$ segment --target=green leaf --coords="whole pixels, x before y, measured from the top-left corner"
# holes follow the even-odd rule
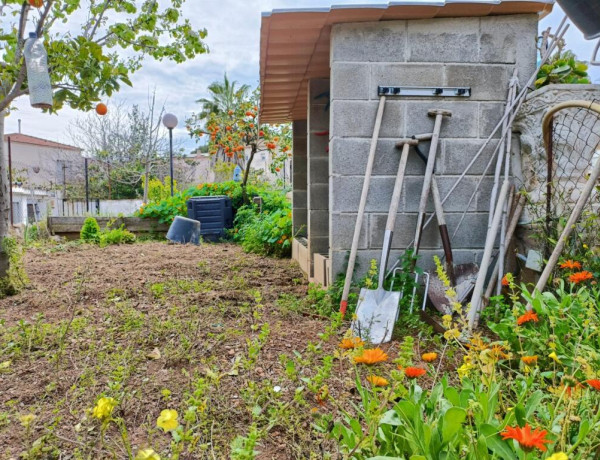
[[[480,432],[486,437],[486,442],[488,447],[493,453],[497,455],[503,460],[516,460],[516,457],[514,453],[507,443],[500,438],[497,428],[491,425],[487,424],[483,424],[480,428]]]
[[[454,407],[447,410],[443,417],[442,438],[444,443],[448,443],[460,430],[462,427],[462,423],[465,421],[467,414],[465,410],[458,407]]]
[[[524,427],[526,423],[526,414],[524,405],[520,403],[515,406],[514,411],[517,422],[520,427]]]
[[[395,426],[399,426],[403,425],[398,415],[395,410],[388,410],[382,417],[379,424],[383,424]]]

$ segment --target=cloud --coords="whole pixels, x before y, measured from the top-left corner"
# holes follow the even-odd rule
[[[207,96],[206,87],[213,81],[221,79],[225,71],[231,79],[257,87],[259,80],[259,41],[261,12],[279,8],[290,8],[331,6],[331,0],[188,0],[184,5],[185,14],[196,28],[206,28],[208,32],[206,40],[211,52],[179,65],[147,59],[142,70],[132,76],[133,88],[125,87],[114,98],[132,104],[146,105],[148,92],[156,88],[158,104],[164,103],[167,110],[177,115],[181,125],[175,132],[176,137],[185,144],[186,148],[192,149],[194,145],[187,135],[183,123],[186,117],[198,108],[197,99]],[[17,119],[23,119],[23,132],[62,142],[70,142],[68,131],[69,123],[80,114],[66,107],[59,115],[46,115],[30,107],[28,97],[23,97],[15,104],[18,109],[7,120],[7,132],[17,131]],[[589,60],[595,43],[584,41],[582,34],[572,25],[566,38],[568,47],[574,50],[581,60]],[[540,23],[540,31],[549,26],[556,27],[564,15],[557,4],[554,11]],[[336,2],[345,4],[386,3],[382,1],[351,0]],[[600,68],[592,68],[593,81],[600,81]]]

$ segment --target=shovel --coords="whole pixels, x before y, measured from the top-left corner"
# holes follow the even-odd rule
[[[459,265],[455,266],[453,260],[453,254],[443,208],[442,201],[437,182],[436,176],[432,172],[431,183],[431,191],[442,244],[446,261],[446,271],[452,287],[456,289],[457,299],[461,304],[473,290],[479,269],[477,265],[472,263]],[[452,314],[452,310],[448,305],[448,300],[446,297],[446,288],[438,277],[433,277],[431,280],[428,293],[429,298],[434,307],[440,312],[444,314]],[[418,147],[415,147],[418,155],[425,163],[427,159],[423,154]]]
[[[356,317],[351,326],[354,335],[374,344],[380,344],[390,341],[397,316],[401,292],[384,290],[384,283],[387,267],[397,212],[399,204],[409,152],[411,145],[417,145],[418,141],[411,139],[407,139],[400,142],[403,148],[389,210],[384,237],[383,246],[379,270],[378,289],[372,289],[362,288],[360,294],[356,312]]]

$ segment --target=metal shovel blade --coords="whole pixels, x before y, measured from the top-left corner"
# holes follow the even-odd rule
[[[397,317],[401,292],[397,291],[387,291],[381,288],[375,290],[371,289],[361,288],[359,300],[356,311],[356,318],[352,323],[351,328],[354,335],[364,340],[376,345],[391,341],[394,326]]]
[[[457,299],[462,303],[470,294],[474,287],[479,269],[476,264],[462,264],[454,267],[457,285],[454,288],[457,294]],[[428,295],[429,299],[435,308],[442,314],[452,314],[454,310],[449,306],[450,302],[446,296],[446,288],[442,282],[438,277],[432,277],[429,288]]]

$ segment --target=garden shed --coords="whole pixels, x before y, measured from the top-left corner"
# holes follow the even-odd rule
[[[293,161],[293,224],[298,236],[294,242],[294,255],[308,275],[323,283],[341,273],[352,241],[371,138],[377,113],[380,86],[470,88],[470,97],[416,94],[387,98],[381,127],[358,253],[358,273],[368,270],[370,259],[379,259],[388,210],[400,158],[396,143],[401,138],[432,132],[433,120],[427,116],[429,109],[445,109],[453,113],[442,125],[435,173],[441,193],[445,194],[487,138],[503,115],[510,81],[515,73],[523,86],[536,69],[538,20],[552,10],[553,0],[522,1],[504,0],[466,2],[449,0],[424,2],[404,1],[381,5],[345,5],[328,8],[275,10],[262,16],[260,68],[262,121],[270,123],[292,122],[294,130]],[[452,239],[455,263],[479,262],[486,237],[492,177],[487,178],[477,187],[477,181],[495,147],[496,140],[466,176],[444,207],[451,235],[472,194],[476,191],[461,229]],[[392,245],[391,261],[397,258],[412,241],[425,169],[424,161],[410,154]],[[421,246],[421,263],[426,268],[431,267],[433,254],[441,254],[441,243],[436,224],[425,229]],[[519,141],[513,143],[513,160],[520,157]],[[427,152],[430,144],[424,143],[421,148]]]

